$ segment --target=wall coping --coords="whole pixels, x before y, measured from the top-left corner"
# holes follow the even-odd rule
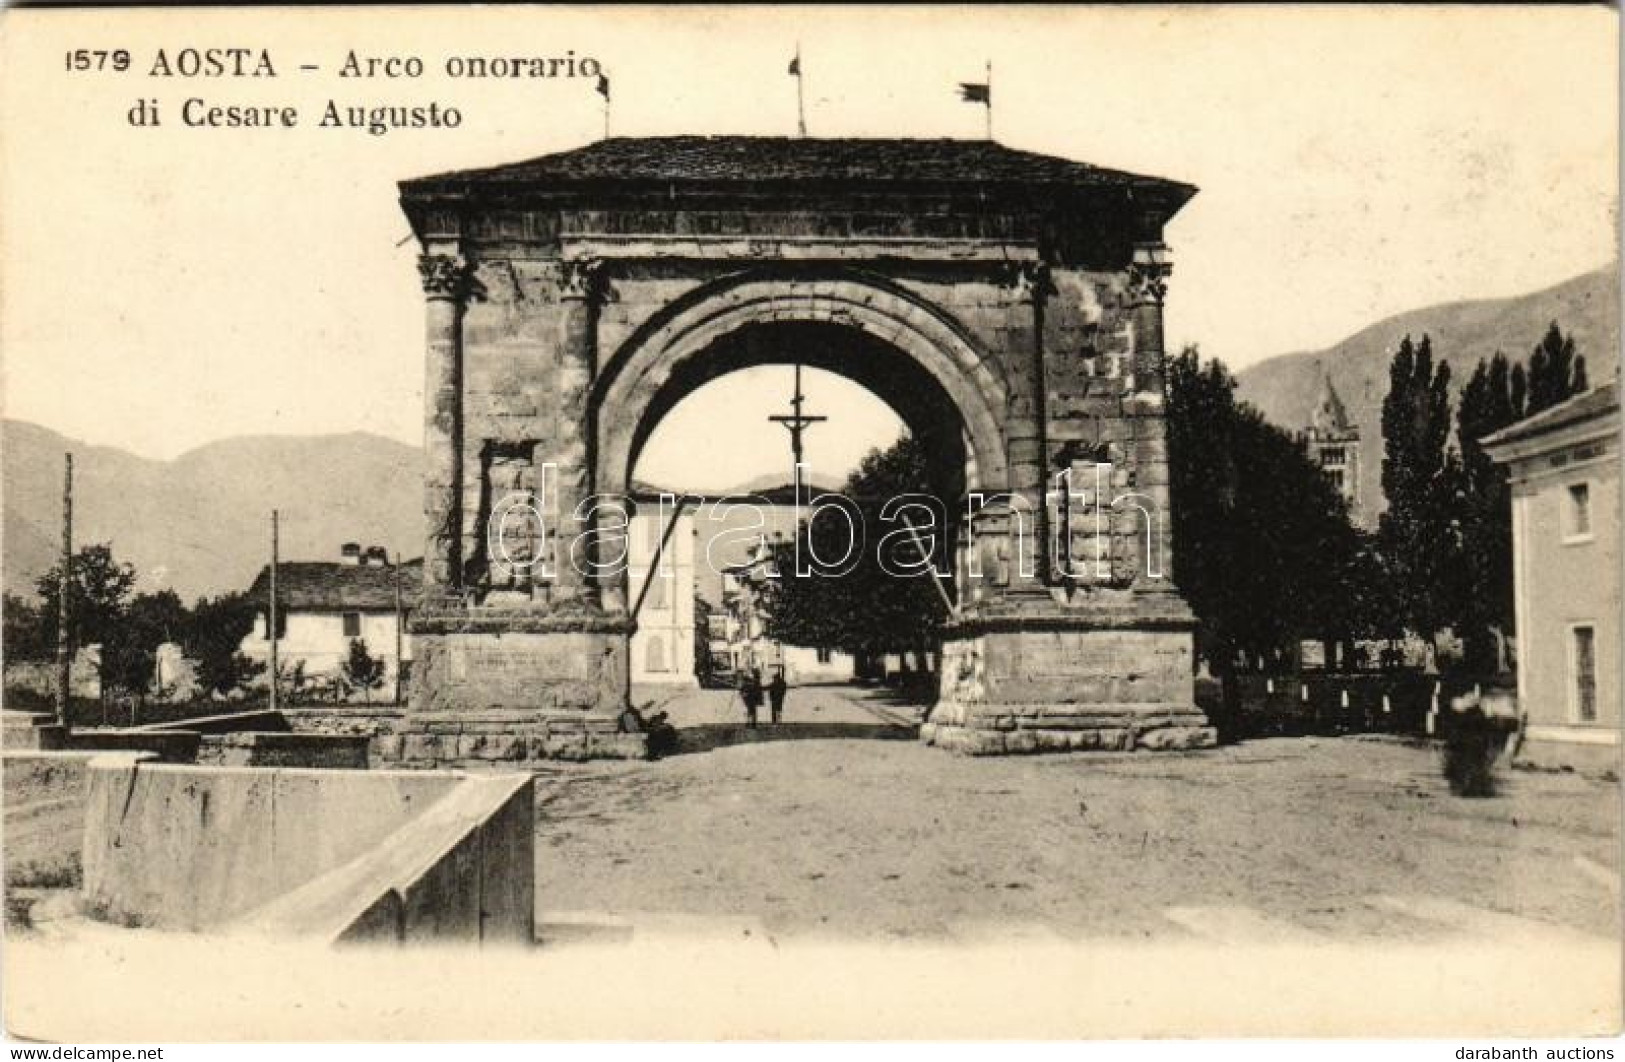
[[[459,782],[450,791],[362,855],[244,915],[225,927],[227,932],[280,937],[318,936],[330,943],[342,939],[353,926],[370,921],[375,909],[399,913],[404,895],[471,834],[503,810],[510,800],[533,785],[530,774],[476,776],[459,772]]]

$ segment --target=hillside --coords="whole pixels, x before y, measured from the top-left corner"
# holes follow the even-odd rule
[[[116,449],[88,446],[33,424],[7,420],[0,429],[0,466],[3,485],[3,560],[5,589],[32,594],[34,580],[54,562],[59,541],[62,452],[75,454],[75,545],[110,542],[116,557],[137,567],[141,590],[172,588],[189,602],[199,594],[247,588],[270,552],[269,510],[280,509],[284,559],[336,559],[341,543],[380,544],[409,558],[421,554],[421,454],[417,448],[364,433],[308,437],[241,437],[210,444],[168,462],[152,461]]]
[[[1551,288],[1518,297],[1441,304],[1404,313],[1374,324],[1325,350],[1274,357],[1239,373],[1238,397],[1255,405],[1270,421],[1294,431],[1304,426],[1318,394],[1322,369],[1328,373],[1362,434],[1361,521],[1372,526],[1381,510],[1381,405],[1388,388],[1388,368],[1392,353],[1404,335],[1431,335],[1434,353],[1450,364],[1453,382],[1459,387],[1470,375],[1477,362],[1499,350],[1516,360],[1524,360],[1553,320],[1574,337],[1594,383],[1616,371],[1619,339],[1619,276],[1617,264],[1575,278]]]

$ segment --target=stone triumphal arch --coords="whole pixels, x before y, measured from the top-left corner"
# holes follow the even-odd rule
[[[669,137],[613,139],[516,164],[404,181],[400,199],[419,241],[427,310],[425,583],[412,622],[417,662],[401,756],[409,763],[634,754],[636,741],[614,734],[628,691],[629,586],[620,557],[634,462],[658,419],[700,384],[742,366],[792,360],[845,374],[890,403],[946,470],[939,482],[953,512],[955,611],[943,634],[941,699],[921,735],[941,747],[973,752],[1190,747],[1214,738],[1193,700],[1191,615],[1171,580],[1161,311],[1169,267],[1162,226],[1195,192],[1190,186],[972,141]]]

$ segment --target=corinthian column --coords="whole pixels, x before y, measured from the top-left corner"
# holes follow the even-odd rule
[[[1167,247],[1159,242],[1136,244],[1128,273],[1127,299],[1132,317],[1134,340],[1134,389],[1142,397],[1150,396],[1160,402],[1164,397],[1164,345],[1163,306],[1172,266]]]
[[[1044,334],[1045,303],[1051,284],[1048,266],[1042,262],[1027,262],[1015,269],[1011,277],[1017,302],[1030,307],[1030,349],[1020,352],[1017,359],[1024,369],[1012,379],[1013,393],[1006,430],[1010,485],[1015,504],[1011,524],[1009,590],[1015,592],[1042,592],[1049,578],[1049,522],[1046,507],[1046,449],[1047,423]],[[1025,335],[1026,329],[1012,329],[1012,335]]]
[[[461,587],[462,434],[462,358],[461,327],[464,303],[470,289],[470,267],[459,255],[426,252],[418,260],[426,301],[425,451],[426,461],[424,509],[426,520],[424,587],[426,601],[455,594]]]
[[[1137,244],[1129,269],[1127,294],[1132,315],[1134,339],[1134,405],[1138,416],[1135,429],[1134,460],[1137,491],[1146,501],[1153,525],[1148,540],[1142,535],[1135,536],[1135,589],[1172,591],[1172,566],[1171,501],[1166,436],[1166,385],[1163,313],[1168,279],[1173,269],[1167,247],[1159,242]]]
[[[546,460],[551,466],[548,486],[555,500],[549,505],[556,543],[553,594],[555,602],[596,603],[597,585],[587,565],[591,558],[573,544],[592,524],[575,518],[576,507],[591,494],[592,474],[588,459],[589,391],[594,372],[596,303],[602,292],[601,263],[594,261],[564,261],[560,263],[561,307],[555,384],[558,400],[553,436]]]

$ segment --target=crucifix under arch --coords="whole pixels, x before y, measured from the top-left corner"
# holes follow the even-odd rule
[[[801,505],[800,486],[795,477],[795,470],[803,462],[803,434],[808,427],[816,423],[827,421],[828,416],[807,414],[803,412],[805,397],[802,386],[801,365],[797,362],[794,367],[794,388],[791,400],[792,413],[770,415],[768,419],[784,426],[790,432],[792,455],[792,482],[795,486],[797,507]]]

